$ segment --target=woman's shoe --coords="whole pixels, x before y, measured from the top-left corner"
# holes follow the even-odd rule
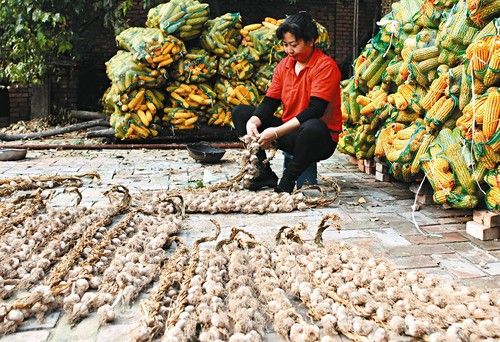
[[[297,177],[294,177],[285,171],[279,183],[274,190],[278,193],[284,193],[282,192],[292,193],[295,187]]]
[[[261,189],[267,187],[274,188],[276,187],[278,182],[278,178],[276,174],[274,173],[270,167],[266,167],[261,169],[258,176],[252,180],[248,188],[249,190],[253,191]]]

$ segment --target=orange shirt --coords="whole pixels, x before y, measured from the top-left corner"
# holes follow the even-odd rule
[[[340,95],[340,85],[341,73],[335,61],[324,53],[320,49],[316,48],[304,69],[297,76],[294,69],[295,63],[294,59],[288,56],[281,61],[275,69],[270,87],[267,91],[266,96],[276,99],[280,99],[283,104],[283,110],[282,121],[285,122],[293,118],[308,107],[311,96],[317,97],[329,102],[326,110],[321,119],[325,122],[331,133],[333,140],[338,141],[338,133],[342,131],[342,121]]]

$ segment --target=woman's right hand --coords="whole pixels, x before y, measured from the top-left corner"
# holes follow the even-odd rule
[[[248,121],[246,125],[247,136],[248,135],[254,138],[259,138],[260,134],[259,133],[258,128],[260,125],[260,120],[258,117],[252,116]]]

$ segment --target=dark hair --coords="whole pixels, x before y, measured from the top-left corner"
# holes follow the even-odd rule
[[[285,33],[290,33],[294,35],[297,40],[302,39],[307,42],[314,41],[318,38],[318,30],[315,22],[310,14],[306,12],[300,12],[297,14],[291,15],[287,17],[283,23],[279,26],[276,32],[278,38],[283,40]]]

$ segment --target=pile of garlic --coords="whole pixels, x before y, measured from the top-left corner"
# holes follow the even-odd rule
[[[159,298],[164,316],[157,309],[155,317],[147,316],[136,331],[141,333],[139,341],[163,336],[161,341],[180,341],[197,340],[202,341],[227,340],[232,342],[265,340],[268,332],[273,331],[284,340],[297,341],[335,341],[339,334],[357,341],[390,341],[408,338],[433,341],[461,340],[494,341],[500,337],[498,291],[481,292],[465,287],[442,282],[433,276],[417,271],[406,272],[394,269],[387,260],[371,258],[368,252],[342,243],[328,243],[322,246],[292,235],[304,230],[303,224],[280,235],[281,243],[273,247],[265,246],[250,235],[243,239],[236,228],[230,239],[220,241],[215,248],[202,249],[194,262],[192,258],[175,271],[179,274],[192,274],[186,290],[184,281],[171,282],[172,289],[162,288],[163,293],[173,292],[168,301]],[[148,324],[157,328],[147,330]],[[301,308],[307,308],[307,315]],[[188,296],[178,295],[183,292]]]

